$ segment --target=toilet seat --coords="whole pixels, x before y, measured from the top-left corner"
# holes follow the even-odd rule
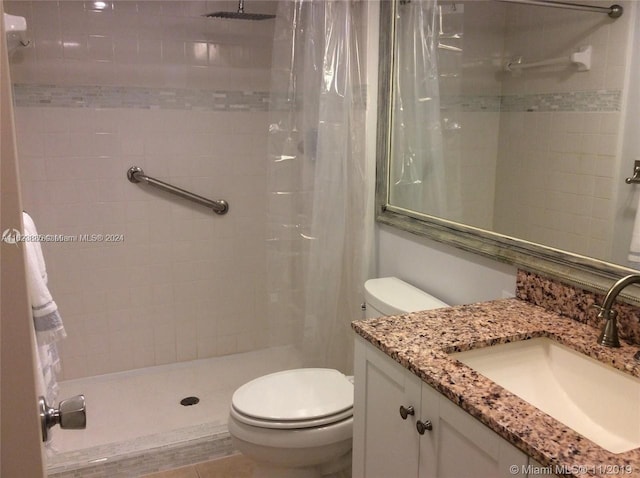
[[[353,415],[353,384],[339,371],[331,369],[306,368],[283,371],[260,377],[240,387],[232,396],[231,416],[240,422],[254,427],[277,429],[296,429],[318,427],[342,421]]]
[[[317,427],[328,425],[350,418],[353,414],[353,409],[350,408],[340,413],[316,419],[304,420],[281,421],[258,419],[247,416],[238,411],[232,406],[230,411],[230,415],[240,422],[256,427],[278,429],[297,429]]]

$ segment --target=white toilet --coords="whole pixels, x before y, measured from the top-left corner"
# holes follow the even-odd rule
[[[255,478],[301,478],[334,477],[346,478],[351,476],[351,459],[353,414],[353,385],[350,379],[336,369],[304,368],[278,372],[260,377],[241,386],[233,394],[228,426],[235,447],[242,453],[256,462]],[[444,302],[394,277],[367,280],[365,284],[365,295],[367,306],[367,319],[383,315],[392,315],[447,306]]]

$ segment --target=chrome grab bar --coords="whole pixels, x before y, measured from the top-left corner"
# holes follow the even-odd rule
[[[571,55],[532,62],[528,63],[522,62],[522,57],[517,58],[509,61],[504,65],[504,71],[510,72],[515,74],[521,72],[517,71],[523,69],[548,66],[553,65],[572,64],[577,66],[577,71],[589,71],[591,68],[591,58],[593,49],[591,45],[582,46],[577,52],[572,53]]]
[[[227,202],[223,200],[211,200],[195,194],[157,179],[151,177],[144,174],[142,168],[133,165],[127,172],[127,177],[130,182],[135,183],[139,183],[143,182],[191,201],[212,209],[217,214],[223,215],[228,212],[229,206]]]

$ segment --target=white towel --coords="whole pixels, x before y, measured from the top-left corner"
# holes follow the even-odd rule
[[[40,369],[44,383],[44,394],[48,404],[52,406],[57,396],[58,387],[56,376],[60,369],[60,362],[56,342],[66,337],[66,333],[57,306],[48,290],[47,283],[48,279],[40,242],[33,239],[38,235],[35,225],[32,219],[27,213],[23,213],[24,234],[27,238],[24,243],[25,248],[27,285],[32,309]]]
[[[636,217],[635,215],[634,225],[631,237],[628,259],[631,262],[640,262],[640,195],[636,211]]]

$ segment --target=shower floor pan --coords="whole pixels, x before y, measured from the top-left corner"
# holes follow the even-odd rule
[[[280,370],[300,367],[301,363],[293,347],[279,347],[245,353],[193,361],[60,382],[60,397],[68,397],[81,393],[85,394],[87,409],[87,430],[67,430],[55,429],[51,446],[47,453],[47,476],[54,478],[68,478],[87,475],[97,478],[135,477],[142,474],[204,461],[233,453],[226,423],[231,395],[242,384],[261,375]],[[180,402],[187,397],[186,403],[195,402],[191,397],[198,397],[198,404],[184,406]]]

